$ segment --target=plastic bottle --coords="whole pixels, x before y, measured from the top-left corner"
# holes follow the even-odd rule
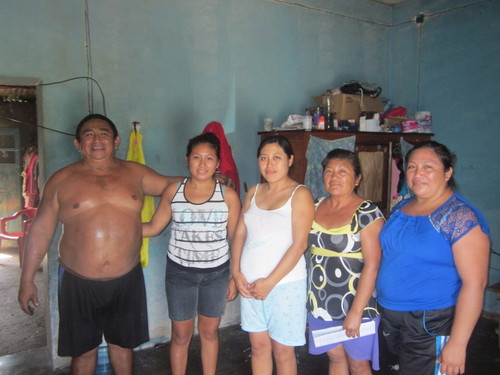
[[[318,121],[317,128],[319,130],[325,130],[325,118],[324,116],[320,116]]]
[[[103,344],[101,344],[98,348],[98,356],[96,368],[94,375],[112,375],[114,374],[112,368],[112,367],[109,361],[108,349],[107,345]]]
[[[318,106],[315,111],[313,118],[313,123],[316,127],[318,125],[319,119],[321,115],[321,108]]]
[[[331,105],[330,94],[328,94],[326,101],[327,103],[325,117],[325,129],[328,130],[333,130],[334,128],[334,115],[335,114],[331,113]]]
[[[306,108],[305,111],[305,116],[303,116],[303,129],[306,131],[311,131],[312,129],[312,124],[313,122],[312,117],[308,108]]]

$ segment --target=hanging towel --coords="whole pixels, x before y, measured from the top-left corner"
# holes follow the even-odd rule
[[[203,133],[212,133],[216,135],[220,143],[220,161],[219,170],[221,174],[230,179],[229,183],[227,185],[234,188],[239,196],[240,188],[239,177],[236,165],[234,161],[232,151],[230,146],[226,138],[225,133],[221,124],[217,122],[211,122],[204,127]]]
[[[23,156],[23,170],[21,174],[23,178],[23,183],[22,194],[25,200],[24,207],[27,208],[37,207],[39,200],[38,173],[38,152],[36,146],[30,146]]]
[[[305,184],[311,191],[315,200],[321,197],[327,196],[327,194],[324,190],[323,181],[323,173],[321,163],[329,151],[338,148],[344,149],[350,151],[355,151],[355,136],[347,137],[335,140],[326,140],[314,136],[310,136],[308,146],[307,145],[306,157],[308,161],[305,178]]]
[[[384,194],[385,193],[382,187],[382,176],[384,176],[384,151],[371,151],[369,152],[359,152],[358,156],[362,173],[362,180],[357,190],[357,194],[365,199],[376,203],[378,202],[382,202]]]
[[[126,160],[137,162],[144,165],[146,164],[142,146],[142,134],[138,131],[134,129],[130,134],[129,143],[129,147]],[[154,201],[153,196],[145,195],[143,205],[141,212],[141,219],[143,223],[150,221],[154,213]],[[148,252],[149,246],[149,238],[143,238],[140,254],[140,261],[143,268],[147,267],[149,260],[149,256]]]

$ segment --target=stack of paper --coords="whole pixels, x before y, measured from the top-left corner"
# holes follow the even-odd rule
[[[345,341],[356,338],[357,337],[348,337],[342,325],[337,327],[333,327],[312,331],[312,334],[315,345],[317,347],[328,345]],[[360,328],[360,337],[370,335],[375,333],[376,328],[375,321],[372,320],[367,322],[361,323]]]

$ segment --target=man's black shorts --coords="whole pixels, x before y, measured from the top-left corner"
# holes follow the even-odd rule
[[[59,313],[60,317],[59,330],[58,356],[66,356],[77,357],[97,347],[102,341],[103,333],[107,342],[125,348],[133,348],[149,340],[145,285],[141,265],[139,264],[128,273],[115,279],[107,280],[95,280],[82,278],[67,270],[63,266],[59,266]]]

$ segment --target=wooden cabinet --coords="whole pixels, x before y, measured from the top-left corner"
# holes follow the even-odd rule
[[[361,160],[362,172],[365,176],[376,170],[376,174],[367,179],[362,180],[359,193],[364,198],[372,200],[387,215],[390,208],[391,197],[390,193],[392,169],[392,159],[401,155],[399,143],[401,138],[412,144],[430,140],[433,135],[428,133],[399,133],[365,132],[327,131],[314,131],[292,130],[290,131],[281,131],[259,132],[261,140],[271,136],[280,135],[285,137],[291,142],[295,156],[294,164],[290,172],[290,177],[301,183],[304,183],[307,165],[306,153],[310,136],[328,140],[334,140],[346,137],[356,136],[355,149]]]

